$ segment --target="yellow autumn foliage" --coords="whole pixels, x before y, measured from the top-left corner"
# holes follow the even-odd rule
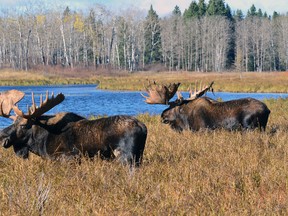
[[[40,26],[41,26],[45,23],[46,19],[46,16],[44,15],[37,15],[36,18],[36,24]]]
[[[83,32],[84,30],[84,23],[81,16],[78,14],[75,15],[74,29],[79,32]]]

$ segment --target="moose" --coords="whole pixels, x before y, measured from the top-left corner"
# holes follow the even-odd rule
[[[246,98],[222,102],[206,97],[201,97],[208,91],[213,90],[212,86],[214,82],[197,90],[195,84],[195,90],[193,91],[189,88],[189,98],[185,99],[178,90],[180,83],[170,83],[169,85],[161,84],[157,84],[155,81],[146,86],[148,96],[141,94],[146,99],[145,102],[149,104],[164,104],[170,106],[162,112],[161,116],[162,122],[171,126],[171,128],[179,132],[185,130],[198,131],[201,129],[212,129],[223,128],[229,130],[252,130],[258,128],[262,131],[265,131],[270,111],[264,103],[258,100],[251,98]],[[177,99],[174,101],[168,101],[174,96],[177,91]]]
[[[54,97],[53,92],[50,98],[47,91],[46,98],[43,102],[42,94],[40,98],[40,107],[36,106],[33,91],[32,94],[32,105],[26,114],[15,105],[23,98],[24,93],[13,90],[13,92],[8,91],[1,94],[0,99],[1,104],[0,111],[0,116],[14,120],[13,124],[0,131],[0,142],[5,149],[13,146],[15,153],[20,157],[25,159],[29,157],[29,151],[41,157],[50,159],[69,158],[84,156],[91,158],[98,155],[103,159],[117,159],[122,163],[138,166],[141,164],[147,136],[147,129],[144,123],[131,116],[119,115],[90,120],[71,112],[61,112],[54,115],[42,115],[51,109],[62,102],[66,97],[61,93]],[[15,115],[10,114],[13,109]]]

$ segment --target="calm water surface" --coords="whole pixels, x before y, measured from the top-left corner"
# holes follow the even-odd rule
[[[112,115],[125,114],[134,116],[139,114],[148,113],[153,115],[160,114],[168,106],[164,105],[150,105],[145,103],[143,98],[138,91],[106,91],[97,89],[95,85],[70,85],[62,86],[18,86],[0,87],[0,92],[15,89],[25,92],[25,97],[19,102],[18,106],[25,112],[27,111],[27,105],[31,105],[31,92],[34,92],[36,103],[39,104],[40,93],[41,94],[45,95],[46,91],[53,92],[56,94],[62,92],[65,96],[65,100],[47,113],[52,114],[59,112],[74,112],[83,116],[88,117],[92,115]],[[236,99],[247,97],[252,97],[260,100],[283,97],[284,98],[288,97],[288,94],[268,93],[237,93],[217,92],[213,95],[212,93],[207,93],[207,96],[214,99],[221,98],[225,101],[227,100]],[[11,124],[11,120],[0,117],[0,129]],[[189,94],[184,92],[182,96],[187,97]]]

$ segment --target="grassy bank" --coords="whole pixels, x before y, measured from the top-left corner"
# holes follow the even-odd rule
[[[288,100],[280,99],[265,101],[272,111],[268,124],[267,132],[230,132],[219,130],[211,132],[206,131],[194,133],[186,131],[180,134],[173,131],[167,126],[160,123],[160,116],[141,115],[137,117],[148,126],[148,137],[144,157],[143,166],[137,170],[131,171],[115,162],[102,161],[98,159],[93,161],[85,161],[80,165],[73,163],[45,161],[35,156],[26,161],[16,157],[12,149],[0,149],[0,215],[166,215],[284,215],[288,213],[287,169],[288,137]]]
[[[84,71],[66,71],[50,72],[42,73],[44,72],[0,71],[0,85],[41,85],[64,84],[97,84],[100,82],[99,88],[113,90],[144,90],[144,85],[146,85],[148,80],[154,80],[165,83],[174,82],[181,82],[182,84],[180,90],[186,90],[191,83],[193,84],[197,81],[201,81],[205,84],[215,80],[214,89],[216,91],[245,92],[277,92],[288,93],[288,72],[236,73],[237,72],[214,73],[179,72],[139,72],[131,73],[123,72],[103,73]]]
[[[199,82],[201,81],[206,84],[212,81],[215,81],[214,88],[215,91],[244,92],[288,92],[288,73],[284,72],[272,73],[237,73],[233,72],[229,73],[207,73],[185,72],[168,72],[158,73],[142,72],[140,73],[136,73],[124,76],[113,77],[109,76],[102,76],[98,77],[100,81],[100,88],[105,89],[112,89],[119,90],[117,89],[134,90],[142,90],[144,89],[143,85],[147,83],[148,80],[155,80],[159,82],[169,83],[170,82],[181,82],[180,90],[186,90],[192,82],[192,86],[196,81]]]
[[[66,72],[60,73],[50,73],[52,72],[47,73],[35,71],[22,71],[4,70],[0,70],[0,86],[18,86],[41,85],[58,85],[81,84],[98,84],[99,80],[92,74],[87,74],[87,76],[82,76],[75,74],[70,74]]]

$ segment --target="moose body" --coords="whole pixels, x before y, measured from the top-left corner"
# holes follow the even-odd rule
[[[211,129],[222,128],[230,130],[245,129],[253,129],[258,128],[261,130],[265,130],[270,112],[270,111],[264,103],[258,100],[251,98],[245,98],[223,102],[219,102],[207,97],[202,97],[192,100],[183,101],[180,105],[173,105],[163,111],[161,116],[162,122],[170,125],[174,130],[180,131],[187,129],[195,131],[205,128]]]
[[[264,103],[258,100],[251,98],[246,98],[222,102],[217,101],[207,97],[200,97],[212,88],[213,82],[204,88],[197,91],[195,86],[195,92],[189,91],[190,95],[188,99],[184,99],[178,91],[177,92],[180,83],[175,83],[167,85],[157,85],[155,81],[147,87],[146,90],[149,96],[142,95],[146,98],[146,103],[151,104],[165,104],[170,106],[161,113],[162,122],[170,125],[175,131],[181,131],[186,129],[194,131],[207,128],[210,129],[222,128],[230,130],[245,129],[243,130],[259,128],[261,130],[265,130],[270,112],[270,111]],[[179,98],[172,102],[168,101],[177,93]]]
[[[104,159],[108,159],[119,158],[120,162],[140,165],[143,154],[147,135],[146,126],[135,118],[128,116],[114,116],[92,120],[84,119],[73,113],[60,113],[54,116],[42,116],[35,121],[30,119],[29,120],[18,117],[14,123],[0,132],[0,138],[2,145],[6,148],[13,146],[15,153],[22,158],[28,158],[30,152],[35,154],[44,158],[55,159],[63,156],[70,157],[84,155],[89,157],[93,157],[99,154]]]
[[[118,158],[122,163],[139,166],[141,164],[147,136],[147,130],[146,125],[133,117],[129,116],[120,115],[90,120],[84,118],[74,113],[59,113],[51,116],[43,114],[64,100],[64,94],[58,94],[55,98],[52,93],[52,98],[48,99],[48,93],[47,91],[46,99],[43,104],[41,95],[40,102],[40,107],[36,106],[33,93],[32,98],[33,105],[28,109],[28,113],[24,114],[14,103],[20,101],[24,94],[15,97],[14,102],[7,99],[11,96],[11,92],[7,92],[0,95],[0,101],[2,100],[0,108],[0,115],[4,117],[13,119],[13,124],[0,131],[0,142],[5,149],[13,146],[15,153],[22,158],[28,158],[30,152],[42,157],[43,158],[55,159],[63,157],[74,157],[83,156],[93,157],[98,154],[104,159],[111,159]],[[15,116],[10,115],[11,108],[14,110]]]

